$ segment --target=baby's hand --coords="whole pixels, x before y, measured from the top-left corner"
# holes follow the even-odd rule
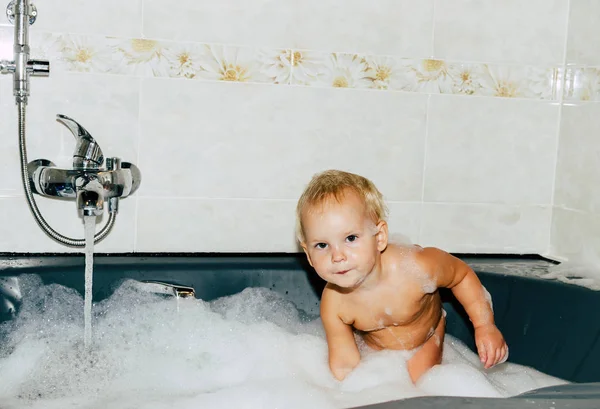
[[[508,357],[508,347],[499,329],[493,324],[481,326],[475,329],[475,341],[481,361],[486,369],[490,368],[499,363],[505,362]]]

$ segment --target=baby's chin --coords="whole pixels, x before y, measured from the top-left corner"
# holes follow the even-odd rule
[[[366,277],[355,275],[357,274],[353,274],[348,276],[333,277],[329,282],[339,287],[347,290],[351,290],[356,288],[360,286]],[[350,272],[345,274],[351,274]]]

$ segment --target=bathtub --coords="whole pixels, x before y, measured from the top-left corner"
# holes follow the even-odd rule
[[[486,257],[463,256],[463,260],[472,265],[482,282],[493,297],[496,322],[510,346],[510,361],[535,368],[545,373],[575,383],[531,391],[522,395],[505,399],[441,397],[421,397],[366,406],[375,409],[444,407],[457,408],[467,405],[471,408],[600,408],[600,292],[577,286],[530,276],[527,271],[547,269],[551,262],[534,258]],[[110,296],[117,283],[125,279],[152,280],[193,288],[196,297],[207,301],[238,293],[249,287],[265,287],[281,294],[310,316],[318,316],[319,298],[324,284],[307,264],[303,255],[158,255],[95,255],[93,293],[95,303]],[[38,274],[45,283],[55,283],[70,287],[84,294],[84,260],[82,255],[16,255],[0,254],[0,320],[10,320],[19,309],[19,295],[11,291],[11,287],[23,274]],[[447,312],[447,332],[456,337],[475,350],[471,326],[463,310],[449,292],[443,292],[444,307]]]

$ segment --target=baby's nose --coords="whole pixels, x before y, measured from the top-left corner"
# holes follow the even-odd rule
[[[344,261],[346,257],[345,256],[344,252],[339,249],[335,248],[334,249],[332,253],[332,261],[335,262],[339,262]]]

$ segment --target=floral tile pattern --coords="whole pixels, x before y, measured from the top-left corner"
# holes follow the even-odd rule
[[[31,42],[34,46],[31,53],[35,58],[51,60],[53,68],[68,71],[152,77],[186,78],[219,81],[228,81],[285,84],[290,83],[291,67],[291,51],[205,44],[165,42],[148,39],[127,39],[61,34],[37,33]]]
[[[457,63],[431,59],[415,60],[384,56],[364,56],[353,54],[294,51],[293,56],[292,84],[354,88],[365,88],[430,93],[476,95],[515,98],[531,98],[549,100],[558,99],[561,80],[561,70],[556,67],[509,66]]]
[[[68,71],[151,77],[180,78],[198,80],[260,83],[341,88],[346,88],[513,98],[522,98],[559,101],[562,91],[566,100],[600,100],[600,69],[570,67],[566,69],[554,66],[529,66],[458,62],[432,59],[410,59],[393,56],[366,55],[347,53],[333,53],[305,50],[259,48],[187,42],[160,41],[149,39],[133,39],[34,32],[32,36],[32,57],[40,59],[50,59],[53,69]]]

